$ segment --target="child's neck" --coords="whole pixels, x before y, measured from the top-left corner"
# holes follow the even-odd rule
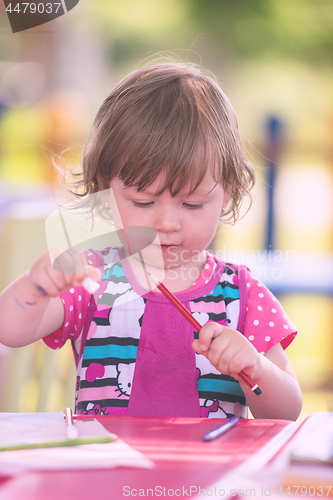
[[[204,268],[206,262],[207,256],[206,252],[204,250],[200,255],[199,259],[197,255],[195,262],[191,261],[171,268],[163,269],[159,269],[146,265],[144,268],[139,260],[134,257],[128,259],[132,270],[139,284],[144,288],[148,289],[147,281],[149,278],[149,273],[158,281],[162,281],[165,286],[173,293],[181,292],[189,288],[196,283]],[[153,285],[153,291],[159,293],[161,292]]]
[[[181,292],[188,289],[194,285],[198,279],[202,272],[204,268],[206,260],[206,253],[200,262],[196,262],[194,268],[193,264],[190,266],[183,265],[172,269],[165,269],[165,277],[163,283],[170,291],[174,293]],[[158,292],[160,290],[155,290]]]

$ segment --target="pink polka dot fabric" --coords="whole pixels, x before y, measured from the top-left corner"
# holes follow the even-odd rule
[[[76,341],[79,337],[82,331],[91,298],[91,295],[83,287],[78,287],[75,294],[73,288],[61,294],[65,309],[65,318],[63,326],[48,336],[43,339],[46,345],[47,345],[53,349],[58,349],[62,347],[67,340],[71,340]]]
[[[64,304],[65,314],[65,319],[63,325],[57,330],[43,339],[44,343],[52,349],[58,349],[62,347],[67,340],[77,341],[82,332],[92,296],[91,293],[87,292],[83,287],[77,287],[76,289],[72,288],[60,294],[60,296]],[[89,265],[96,267],[100,264],[100,258],[97,252],[93,250],[87,250],[89,251],[83,252]]]
[[[260,353],[265,353],[276,344],[280,342],[284,350],[290,344],[297,334],[297,330],[286,314],[281,305],[270,291],[248,271],[247,274],[247,304],[244,328],[244,334],[248,339]]]

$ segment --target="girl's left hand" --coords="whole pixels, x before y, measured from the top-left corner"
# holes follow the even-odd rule
[[[207,322],[201,329],[199,333],[199,339],[194,341],[192,345],[193,349],[198,353],[206,356],[213,366],[218,369],[221,373],[231,376],[237,380],[240,380],[237,374],[242,371],[247,375],[254,380],[261,376],[263,370],[261,361],[262,357],[246,337],[236,330],[213,322]]]

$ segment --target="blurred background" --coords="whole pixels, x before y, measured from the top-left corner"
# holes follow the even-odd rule
[[[303,417],[314,411],[333,411],[333,237],[333,2],[329,0],[163,0],[151,0],[82,0],[67,14],[46,24],[13,34],[5,10],[4,2],[0,2],[0,291],[29,267],[46,248],[44,220],[54,209],[59,190],[56,172],[52,164],[52,155],[63,155],[63,161],[75,166],[99,105],[119,80],[157,54],[161,60],[167,55],[191,62],[214,73],[235,109],[248,158],[256,168],[257,178],[251,210],[233,227],[221,226],[214,242],[214,251],[227,260],[245,263],[276,294],[300,332],[298,337],[288,349],[287,354],[298,377],[304,394]],[[57,411],[74,405],[75,372],[70,345],[54,353],[41,342],[24,348],[10,349],[0,345],[0,411]]]

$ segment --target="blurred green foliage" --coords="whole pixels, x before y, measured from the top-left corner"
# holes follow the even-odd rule
[[[228,48],[234,55],[248,58],[267,56],[277,56],[303,59],[309,62],[327,61],[331,62],[333,45],[333,0],[203,0],[190,0],[189,5],[189,13],[194,22],[199,26],[209,28],[210,36],[224,41]]]
[[[281,58],[296,58],[312,64],[331,64],[333,49],[333,0],[160,0],[156,2],[152,0],[124,0],[120,2],[116,0],[100,0],[96,2],[91,2],[89,8],[99,34],[107,41],[114,61],[134,57],[145,50],[173,50],[191,48],[201,54],[207,50],[212,58],[232,59]]]

